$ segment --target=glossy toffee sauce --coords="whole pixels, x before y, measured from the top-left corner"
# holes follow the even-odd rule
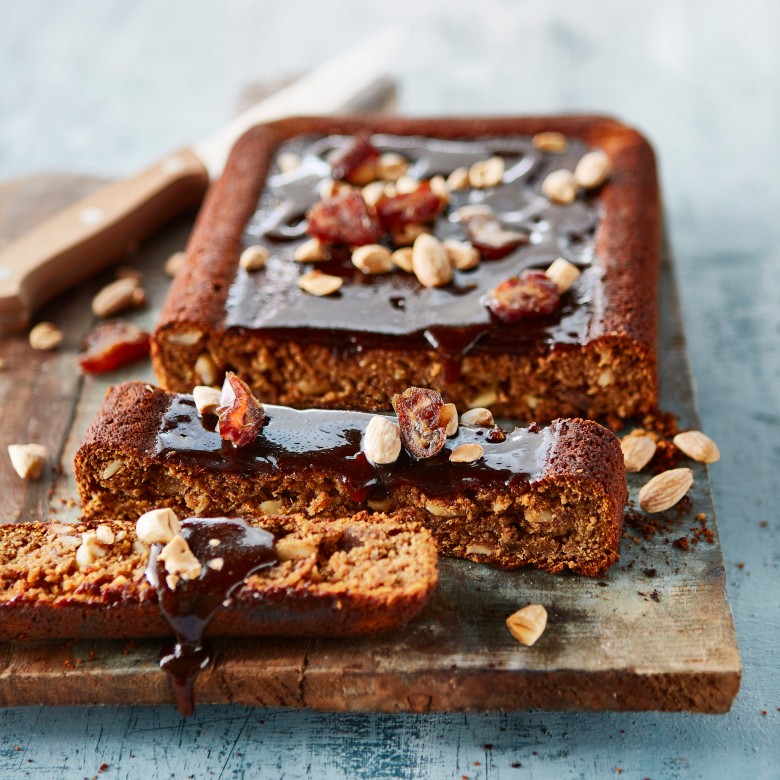
[[[238,449],[215,433],[215,417],[200,419],[191,396],[178,395],[173,398],[161,421],[157,437],[156,456],[175,463],[209,470],[236,473],[248,479],[264,475],[294,474],[305,482],[307,475],[323,474],[344,485],[353,501],[380,500],[401,485],[417,487],[429,496],[451,496],[455,490],[460,495],[498,484],[524,490],[539,477],[552,454],[557,440],[554,427],[538,430],[518,428],[506,435],[505,442],[493,443],[487,439],[491,430],[460,425],[456,435],[448,439],[442,451],[432,458],[417,461],[403,449],[395,464],[377,465],[368,460],[362,450],[363,434],[373,414],[335,410],[298,410],[276,406],[265,406],[269,420],[252,444]],[[480,443],[485,455],[474,463],[453,463],[447,458],[456,447],[466,443]]]
[[[204,633],[213,615],[250,574],[274,564],[277,559],[273,544],[274,538],[269,532],[249,526],[244,520],[223,518],[215,519],[189,518],[182,522],[181,534],[202,566],[201,576],[193,580],[180,579],[173,590],[167,585],[165,565],[157,559],[163,545],[152,545],[145,576],[156,591],[162,614],[175,633],[176,639],[163,647],[160,665],[170,676],[174,685],[177,708],[182,715],[188,716],[194,713],[194,685],[196,677],[212,661],[212,649],[204,637]],[[224,564],[220,570],[208,566],[208,561],[221,558]],[[218,540],[218,545],[210,544],[211,540]]]
[[[401,271],[369,276],[353,267],[347,247],[336,247],[329,260],[308,265],[294,262],[293,251],[307,238],[304,213],[318,199],[317,186],[330,175],[327,153],[352,142],[349,136],[301,137],[283,144],[278,153],[293,152],[303,157],[300,168],[284,174],[274,162],[255,213],[244,229],[244,245],[259,244],[268,247],[271,256],[264,271],[249,273],[239,268],[227,296],[225,324],[227,328],[260,330],[268,338],[321,344],[350,355],[369,348],[435,350],[443,357],[449,380],[457,380],[463,356],[469,352],[513,354],[582,344],[594,336],[600,308],[601,271],[593,265],[595,234],[599,218],[596,200],[590,195],[567,206],[555,205],[539,193],[545,175],[556,168],[573,169],[588,147],[572,138],[565,154],[541,153],[527,138],[502,138],[454,141],[409,136],[372,135],[371,141],[381,152],[396,151],[411,161],[409,175],[422,180],[500,153],[506,160],[505,180],[499,187],[453,191],[447,211],[435,221],[433,232],[438,238],[467,238],[454,212],[465,204],[487,204],[506,227],[530,233],[530,242],[499,260],[483,260],[475,270],[455,272],[451,283],[441,288],[423,288],[413,275]],[[545,268],[560,255],[579,266],[583,271],[554,314],[510,324],[494,321],[482,300],[486,292],[526,267]],[[298,276],[314,267],[346,280],[336,295],[317,298],[298,289]]]

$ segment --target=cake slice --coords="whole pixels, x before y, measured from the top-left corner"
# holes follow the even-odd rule
[[[353,518],[311,520],[305,516],[249,518],[249,527],[268,531],[273,536],[268,565],[247,577],[225,605],[216,610],[207,630],[213,636],[336,636],[375,632],[400,625],[419,613],[437,584],[437,553],[429,533],[411,523],[409,516],[357,513]],[[135,521],[94,517],[73,525],[53,522],[0,525],[0,632],[5,639],[166,637],[173,632],[159,607],[157,593],[147,577],[151,547],[138,539]],[[210,572],[209,562],[220,558],[225,573],[231,571],[231,554],[226,543],[211,548],[208,556],[200,556],[204,576]],[[218,537],[217,520],[205,519],[207,539]],[[181,581],[172,589],[192,598],[192,583]]]
[[[163,388],[184,393],[199,384],[219,384],[227,371],[237,372],[264,401],[302,408],[387,409],[388,398],[408,386],[430,387],[446,395],[461,410],[486,405],[498,416],[546,422],[558,417],[630,416],[657,404],[657,289],[660,237],[660,207],[653,152],[640,133],[612,119],[584,116],[430,120],[379,116],[290,119],[253,128],[236,144],[223,175],[209,193],[188,246],[185,270],[175,279],[152,340],[153,365]]]
[[[400,417],[336,410],[300,410],[268,405],[252,418],[257,425],[250,440],[235,437],[214,414],[200,413],[191,395],[173,394],[133,381],[111,389],[76,455],[75,472],[83,509],[90,516],[134,519],[151,508],[168,507],[180,514],[251,517],[300,513],[314,519],[323,516],[352,516],[364,510],[404,512],[430,529],[441,553],[510,568],[528,565],[554,572],[567,570],[597,577],[618,559],[624,507],[627,499],[622,453],[615,435],[592,420],[558,420],[546,429],[499,428],[486,408],[465,414],[460,425],[436,392],[412,388],[394,399]],[[245,424],[251,415],[244,409]]]

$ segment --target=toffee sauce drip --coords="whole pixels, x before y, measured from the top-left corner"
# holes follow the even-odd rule
[[[184,716],[191,716],[195,711],[194,684],[198,674],[209,665],[213,656],[211,645],[203,638],[207,627],[214,614],[232,593],[249,575],[276,562],[273,535],[265,530],[251,527],[242,519],[220,518],[216,519],[188,518],[182,522],[181,534],[203,567],[200,576],[193,580],[180,579],[173,590],[167,585],[165,565],[157,558],[163,547],[159,544],[152,545],[146,573],[147,579],[157,592],[159,606],[163,616],[175,633],[176,639],[164,645],[159,665],[169,674],[174,686],[177,709]],[[208,561],[218,558],[224,562],[220,570],[208,566]],[[215,546],[209,543],[213,538],[220,542]]]
[[[334,245],[327,260],[312,265],[293,261],[294,250],[307,238],[305,212],[318,200],[317,187],[331,172],[326,160],[328,152],[350,143],[349,136],[300,137],[283,144],[277,153],[292,152],[303,158],[300,168],[284,174],[274,162],[255,214],[244,227],[244,245],[259,244],[269,249],[270,257],[265,270],[251,273],[238,269],[226,301],[225,326],[235,331],[260,330],[266,338],[321,344],[347,356],[368,349],[435,350],[443,359],[446,382],[457,381],[464,354],[515,354],[571,348],[587,342],[598,316],[601,269],[593,264],[599,215],[599,200],[589,194],[566,206],[553,204],[540,194],[541,183],[548,172],[560,168],[572,169],[588,148],[578,139],[569,139],[569,149],[561,155],[541,152],[526,138],[489,138],[461,141],[375,134],[370,140],[380,152],[398,152],[411,161],[409,174],[423,180],[501,153],[507,166],[503,184],[495,188],[453,191],[447,211],[434,221],[433,232],[439,239],[467,237],[454,212],[466,203],[488,205],[505,227],[530,234],[530,242],[498,260],[483,260],[475,270],[455,272],[451,283],[441,288],[423,288],[413,275],[402,272],[367,276],[352,265],[348,247]],[[509,324],[494,320],[482,300],[486,292],[525,268],[545,268],[560,255],[578,266],[584,273],[563,297],[558,312]],[[305,294],[297,285],[298,276],[313,267],[346,280],[338,294],[319,298]]]
[[[395,463],[384,465],[372,464],[362,451],[363,435],[373,414],[335,410],[298,410],[266,404],[268,421],[254,443],[237,449],[214,431],[215,418],[201,419],[190,396],[179,395],[174,397],[160,424],[155,454],[164,460],[214,471],[232,472],[249,479],[261,475],[295,474],[303,480],[309,475],[325,474],[344,485],[355,503],[384,498],[395,489],[404,485],[417,487],[430,497],[450,496],[455,491],[462,495],[484,487],[503,485],[523,491],[540,476],[556,442],[555,428],[535,429],[517,428],[507,433],[505,441],[494,443],[489,440],[490,429],[460,426],[456,435],[448,439],[442,451],[432,458],[417,460],[403,450]],[[477,443],[483,447],[484,457],[472,463],[451,463],[448,456],[455,448],[466,443]]]

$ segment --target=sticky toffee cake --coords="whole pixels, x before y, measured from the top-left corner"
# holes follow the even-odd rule
[[[362,511],[406,512],[431,530],[441,553],[510,568],[529,565],[553,572],[568,570],[597,577],[618,559],[624,507],[627,497],[621,448],[614,434],[592,421],[559,419],[547,428],[500,428],[487,409],[471,410],[458,419],[452,404],[444,404],[437,392],[413,387],[393,398],[397,416],[334,410],[301,410],[246,402],[250,390],[232,374],[226,379],[219,414],[213,406],[198,410],[199,396],[173,395],[141,383],[128,383],[112,388],[77,453],[75,471],[83,508],[87,515],[134,519],[152,508],[169,507],[181,516],[188,514],[252,517],[270,514],[300,513],[308,517],[351,516]]]
[[[298,118],[256,127],[237,142],[221,179],[210,191],[189,244],[185,269],[175,279],[152,341],[155,372],[164,388],[185,393],[198,384],[219,384],[228,369],[240,374],[262,400],[302,408],[386,409],[389,397],[410,385],[436,388],[460,409],[488,405],[497,416],[543,421],[566,416],[633,415],[657,403],[657,287],[660,226],[659,197],[652,149],[637,131],[608,118],[574,117],[420,120],[386,117]]]

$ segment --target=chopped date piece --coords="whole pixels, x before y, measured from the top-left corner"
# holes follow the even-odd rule
[[[83,342],[84,351],[79,357],[79,365],[84,372],[97,374],[111,371],[135,361],[149,354],[150,348],[150,335],[131,323],[119,320],[104,321],[89,332]]]
[[[222,438],[230,441],[237,447],[242,447],[254,441],[267,418],[262,406],[253,395],[247,384],[233,373],[228,371],[221,391],[220,404],[217,410],[218,416],[218,423],[217,430]]]
[[[490,443],[500,443],[506,440],[506,434],[500,426],[496,425],[487,433],[486,438]]]
[[[475,214],[464,220],[465,230],[473,246],[479,250],[482,258],[487,260],[503,258],[516,248],[529,242],[529,234],[505,229],[497,218],[489,214]]]
[[[518,277],[513,277],[502,282],[487,294],[486,303],[491,312],[500,320],[506,322],[514,322],[524,318],[540,316],[554,312],[560,304],[560,296],[556,285],[543,271],[524,269]]]
[[[332,175],[334,179],[342,180],[357,184],[366,183],[358,172],[364,167],[378,159],[379,155],[377,150],[370,142],[368,136],[359,133],[353,140],[352,144],[336,153],[331,161]],[[375,178],[370,175],[370,179]]]
[[[402,441],[407,450],[417,459],[428,458],[437,454],[443,447],[446,440],[446,422],[442,416],[443,403],[441,395],[436,391],[424,388],[410,387],[402,393],[393,396],[392,404],[398,418]]]
[[[307,213],[308,224],[307,233],[325,243],[342,243],[354,246],[376,243],[383,233],[376,211],[367,205],[360,193],[350,192],[316,203]]]
[[[432,191],[429,182],[422,182],[415,191],[390,196],[384,195],[377,202],[376,207],[382,227],[388,230],[396,229],[409,224],[418,224],[432,221],[442,210],[446,204],[442,198]]]

